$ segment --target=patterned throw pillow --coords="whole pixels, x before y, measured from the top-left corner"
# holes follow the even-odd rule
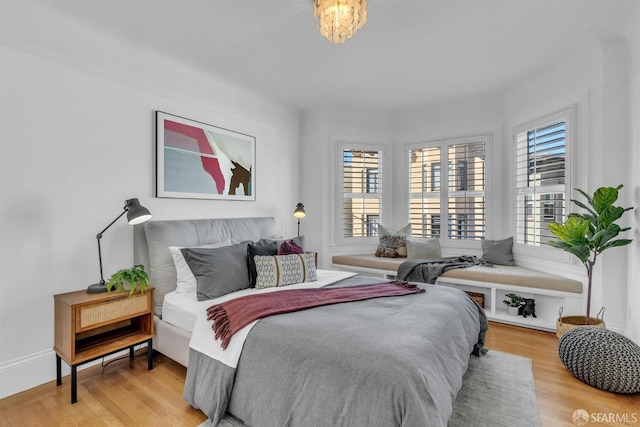
[[[278,248],[276,240],[262,239],[254,244],[248,244],[247,249],[247,261],[251,288],[255,288],[255,284],[257,279],[257,273],[254,258],[256,255],[263,256],[268,256],[277,255]]]
[[[375,254],[378,257],[388,257],[392,258],[401,257],[406,257],[407,255],[406,238],[411,236],[411,224],[408,224],[400,230],[394,230],[381,224],[378,226],[380,238],[380,242]]]
[[[305,253],[299,254],[268,256],[254,256],[257,274],[255,289],[283,286],[305,282],[317,281],[317,274],[315,266],[315,253]]]

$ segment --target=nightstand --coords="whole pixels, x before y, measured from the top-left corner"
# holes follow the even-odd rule
[[[71,403],[77,402],[77,366],[125,349],[129,347],[129,355],[132,359],[135,345],[146,342],[148,346],[148,370],[153,370],[152,353],[152,341],[154,333],[153,304],[154,287],[149,286],[144,294],[137,291],[130,297],[128,292],[122,293],[111,292],[96,294],[89,294],[84,290],[54,295],[55,318],[54,322],[55,334],[54,349],[56,353],[57,385],[62,385],[61,360],[65,361],[71,368]]]

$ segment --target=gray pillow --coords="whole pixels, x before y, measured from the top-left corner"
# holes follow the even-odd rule
[[[407,254],[407,259],[427,259],[442,258],[439,239],[435,238],[431,238],[427,239],[423,238],[406,238]]]
[[[515,265],[515,263],[512,252],[513,240],[513,236],[503,240],[491,240],[483,239],[481,242],[483,253],[482,258],[488,263],[502,265]]]
[[[213,299],[238,290],[249,288],[250,284],[247,266],[247,245],[252,242],[246,241],[234,245],[218,248],[187,248],[181,249],[184,258],[196,279],[197,284],[196,291],[198,301]]]

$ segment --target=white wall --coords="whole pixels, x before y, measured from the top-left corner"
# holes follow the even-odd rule
[[[640,261],[640,168],[637,167],[640,163],[640,120],[636,120],[640,115],[640,73],[636,73],[630,84],[630,106],[629,110],[630,124],[630,151],[629,149],[630,177],[626,189],[629,194],[629,205],[636,207],[631,215],[630,225],[633,231],[632,237],[634,241],[630,246],[627,261],[628,280],[627,289],[627,304],[632,307],[627,311],[628,319],[626,334],[636,342],[640,342],[640,310],[638,310],[640,303]]]
[[[576,198],[572,188],[583,188],[590,192],[590,181],[601,175],[602,165],[597,165],[591,169],[587,166],[590,158],[595,162],[598,157],[590,154],[591,146],[590,140],[595,124],[602,121],[602,109],[594,109],[593,92],[602,86],[603,77],[602,52],[598,41],[595,37],[588,40],[582,40],[582,45],[576,45],[573,51],[550,66],[537,71],[522,82],[506,91],[504,98],[502,154],[510,162],[505,169],[502,191],[506,200],[515,200],[514,128],[520,125],[567,108],[572,108],[572,146],[568,156],[571,174],[568,178],[567,187],[570,198]],[[576,259],[566,252],[548,247],[533,248],[515,244],[514,255],[519,264],[548,271],[581,281],[586,291],[587,279],[585,268]],[[515,233],[515,203],[504,205],[503,226]],[[601,300],[592,297],[592,309],[601,306]],[[624,323],[618,323],[608,326],[622,330]],[[565,313],[563,315],[582,315],[583,313]],[[600,285],[596,285],[595,289],[600,289]]]
[[[313,210],[317,216],[311,230],[311,241],[322,240],[323,265],[330,265],[330,254],[342,252],[370,252],[369,247],[342,247],[325,243],[331,229],[333,174],[336,166],[331,144],[345,134],[350,138],[362,142],[381,142],[380,135],[387,135],[392,152],[392,174],[389,190],[391,213],[385,217],[398,227],[406,222],[405,183],[405,144],[442,138],[452,138],[479,133],[491,133],[493,137],[490,162],[487,167],[491,184],[487,186],[487,197],[491,202],[487,209],[487,237],[502,238],[514,234],[514,196],[513,127],[568,107],[575,108],[574,136],[575,140],[570,188],[582,188],[593,192],[598,186],[626,184],[619,203],[628,207],[638,179],[628,161],[631,118],[639,100],[629,95],[630,50],[624,39],[613,35],[594,33],[591,38],[583,40],[562,58],[524,78],[521,83],[500,93],[480,93],[468,98],[434,102],[390,114],[388,120],[368,113],[338,112],[332,117],[318,111],[303,117],[303,178],[305,194],[322,194],[321,206]],[[606,321],[609,328],[621,332],[637,329],[637,318],[631,322],[627,318],[628,305],[637,304],[638,293],[632,282],[639,275],[627,265],[633,262],[628,260],[638,248],[615,248],[600,257],[595,273],[594,294],[592,298],[592,316],[602,306],[606,307]],[[585,268],[567,253],[551,248],[531,252],[524,248],[515,247],[518,264],[553,272],[587,283]],[[363,122],[363,117],[370,118],[370,122]]]
[[[630,78],[628,99],[629,107],[627,116],[629,123],[629,149],[625,150],[628,162],[629,178],[625,188],[628,195],[628,206],[635,206],[634,210],[630,215],[629,225],[632,229],[633,242],[629,248],[627,262],[627,307],[627,324],[626,335],[632,338],[635,342],[640,343],[640,295],[640,167],[640,119],[640,69],[640,28],[637,24],[640,19],[640,2],[634,2],[634,12],[629,14],[628,33],[630,59],[629,74]]]
[[[40,9],[29,10],[5,8],[0,34],[0,273],[4,279],[0,289],[0,398],[56,378],[53,351],[53,294],[85,288],[99,279],[96,234],[121,212],[125,199],[135,197],[154,214],[154,219],[261,216],[275,216],[286,236],[295,234],[295,221],[292,215],[300,190],[297,164],[299,156],[299,113],[291,111],[150,52],[107,37],[54,14],[45,14]],[[154,113],[156,109],[255,136],[257,140],[256,163],[256,202],[238,202],[154,198]],[[105,276],[133,263],[132,229],[123,218],[105,233],[102,243]],[[33,20],[20,19],[26,12],[33,14]]]
[[[511,231],[511,126],[577,102],[579,144],[587,144],[577,157],[576,184],[587,186],[625,182],[626,203],[640,208],[640,122],[639,31],[636,24],[640,15],[637,3],[628,23],[633,43],[626,49],[593,39],[547,72],[523,76],[522,84],[503,93],[480,93],[470,98],[428,103],[391,114],[356,110],[310,111],[299,115],[189,67],[40,8],[21,2],[3,3],[0,30],[0,271],[5,281],[0,286],[0,398],[54,378],[53,333],[53,294],[84,288],[99,278],[94,235],[118,214],[125,199],[136,196],[159,219],[275,215],[285,236],[297,232],[292,210],[298,200],[305,204],[308,216],[302,220],[301,229],[312,249],[320,251],[321,265],[330,266],[330,253],[346,249],[334,246],[330,233],[334,206],[335,144],[338,140],[387,143],[394,172],[388,176],[389,189],[403,188],[404,143],[436,138],[491,132],[493,137],[491,217],[486,235],[499,238]],[[160,110],[257,136],[257,201],[235,202],[159,199],[153,197],[153,111]],[[600,293],[598,298],[607,304],[607,321],[640,342],[640,287],[637,282],[640,272],[640,214],[637,208],[630,219],[635,243],[621,252],[627,255],[627,266],[608,259],[600,266],[600,282],[604,274],[613,282],[613,294]],[[132,263],[131,229],[123,219],[106,232],[103,242],[105,272]],[[608,110],[622,114],[628,109],[626,129],[612,150],[604,136],[617,122]],[[394,225],[402,225],[406,208],[399,192],[391,191],[391,211],[387,217]],[[620,75],[611,88],[604,78],[618,73],[604,69],[605,57],[630,70],[628,83]],[[610,179],[609,170],[621,161],[626,165]],[[568,266],[570,274],[583,274],[575,264]],[[626,66],[624,52],[632,52]],[[627,302],[635,308],[625,314]]]
[[[491,204],[486,207],[486,237],[498,239],[508,237],[502,227],[502,205],[509,202],[502,199],[500,188],[503,182],[502,176],[507,159],[503,158],[500,144],[502,115],[504,104],[502,93],[485,93],[481,92],[472,96],[433,102],[409,109],[400,110],[393,114],[393,130],[396,140],[394,162],[396,182],[401,183],[403,192],[397,191],[402,198],[393,203],[405,223],[408,217],[407,194],[406,182],[407,178],[406,155],[407,144],[485,134],[491,134],[491,143],[486,146],[487,153],[486,176],[487,183],[485,197]],[[458,254],[464,249],[469,254],[480,250],[480,242],[450,241],[455,248],[443,247],[443,254],[447,255],[449,249]]]
[[[305,241],[310,250],[319,251],[319,264],[328,269],[331,264],[331,255],[335,248],[335,239],[331,232],[335,229],[331,226],[335,207],[335,178],[338,155],[337,142],[381,143],[390,146],[391,131],[388,114],[375,111],[347,110],[338,107],[330,111],[308,111],[303,114],[301,122],[301,157],[302,201],[306,208],[307,216],[301,223],[301,234],[305,234]],[[342,248],[354,253],[371,248],[365,246],[364,248]],[[385,176],[390,179],[384,184],[387,188],[391,188],[393,176]]]

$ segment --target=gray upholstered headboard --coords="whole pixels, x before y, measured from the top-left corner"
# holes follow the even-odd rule
[[[268,217],[258,217],[256,218],[238,218],[152,221],[134,226],[134,263],[145,265],[145,270],[149,273],[150,285],[155,287],[154,300],[154,310],[156,315],[161,316],[162,305],[165,294],[172,291],[176,288],[176,272],[172,257],[168,247],[173,246],[192,247],[219,242],[229,239],[240,241],[247,240],[257,241],[262,238],[274,239],[281,237],[274,218]]]

